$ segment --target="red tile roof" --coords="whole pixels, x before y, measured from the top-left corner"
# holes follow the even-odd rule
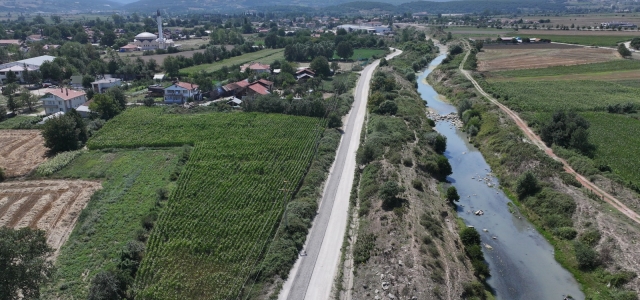
[[[272,86],[274,83],[265,79],[261,79],[257,81],[259,83],[266,86]]]
[[[269,92],[265,87],[260,84],[256,82],[250,85],[249,88],[258,94],[262,95],[266,95],[270,93]]]
[[[77,97],[82,96],[87,94],[83,91],[79,91],[71,89],[50,89],[47,93],[47,94],[51,94],[55,96],[64,100],[68,100]]]
[[[190,83],[184,82],[178,82],[173,85],[175,85],[182,88],[189,90],[197,89],[198,87],[198,85]]]
[[[315,75],[315,72],[308,68],[303,68],[305,69],[301,69],[296,72],[296,74],[307,73],[313,75]]]
[[[270,65],[263,64],[259,62],[253,62],[251,63],[245,64],[241,66],[240,70],[243,72],[248,68],[251,70],[270,70]]]
[[[246,87],[250,85],[248,81],[247,80],[243,80],[235,83],[237,84],[237,85],[241,87]]]

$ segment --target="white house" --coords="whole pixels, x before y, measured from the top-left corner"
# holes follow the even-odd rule
[[[164,98],[164,102],[168,104],[182,104],[186,102],[189,97],[196,99],[199,97],[198,85],[193,84],[184,82],[178,82],[166,88],[165,87]]]
[[[89,101],[84,103],[75,110],[82,116],[80,117],[86,118],[90,117],[91,112],[92,112],[89,107],[92,101],[93,100],[89,100]]]
[[[91,83],[93,91],[97,93],[101,93],[105,92],[106,89],[116,86],[120,86],[122,82],[121,83],[121,79],[117,78],[104,78]]]
[[[76,109],[87,101],[85,92],[71,89],[65,89],[61,88],[59,89],[49,89],[46,93],[41,99],[44,108],[47,115],[52,114],[58,112],[68,112],[72,108]]]
[[[40,56],[23,60],[1,64],[0,65],[0,81],[4,82],[6,76],[9,71],[16,73],[18,79],[22,82],[24,81],[23,74],[25,67],[27,68],[27,71],[34,71],[39,70],[40,66],[46,61],[52,61],[56,58],[53,56],[43,55],[45,56]]]

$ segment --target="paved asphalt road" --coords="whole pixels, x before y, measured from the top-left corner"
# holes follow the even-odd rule
[[[324,300],[329,299],[331,290],[338,267],[340,256],[340,250],[343,242],[348,216],[349,201],[356,165],[355,156],[359,145],[362,128],[366,114],[366,103],[369,92],[369,85],[374,71],[379,63],[379,59],[363,70],[356,86],[354,103],[348,116],[348,120],[343,128],[344,132],[338,151],[323,193],[323,197],[305,246],[306,255],[301,255],[291,271],[279,296],[279,300],[295,300],[310,299]],[[391,58],[402,53],[399,49],[386,57]]]

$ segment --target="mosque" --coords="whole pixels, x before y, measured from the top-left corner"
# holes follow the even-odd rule
[[[174,47],[175,45],[172,39],[168,39],[163,36],[162,19],[159,9],[157,12],[157,20],[158,30],[159,36],[152,33],[146,32],[141,33],[135,36],[133,43],[120,47],[120,52],[141,51],[161,49],[166,49],[169,47]]]

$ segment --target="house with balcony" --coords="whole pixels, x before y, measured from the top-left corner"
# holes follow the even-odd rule
[[[93,82],[91,83],[92,89],[93,89],[95,93],[103,93],[109,88],[117,86],[121,86],[122,82],[121,79],[117,78],[105,78]]]
[[[52,89],[47,92],[41,99],[46,114],[48,115],[59,112],[68,112],[71,108],[76,109],[82,105],[87,101],[86,94],[84,91],[80,91],[71,89],[66,89],[61,88],[59,89]]]
[[[190,97],[193,100],[199,100],[200,94],[198,89],[198,85],[190,83],[184,82],[177,82],[172,85],[164,89],[164,102],[167,104],[183,104],[187,102]]]

